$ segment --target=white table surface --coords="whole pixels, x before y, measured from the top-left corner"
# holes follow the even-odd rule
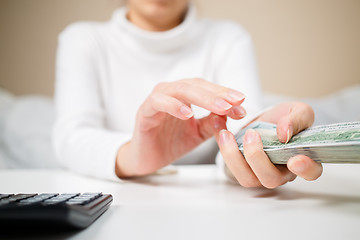
[[[178,167],[178,174],[162,176],[152,176],[127,182],[114,182],[95,179],[60,170],[0,170],[0,193],[82,192],[96,192],[111,193],[115,199],[107,212],[85,230],[64,234],[52,235],[51,238],[64,239],[226,239],[360,239],[360,165],[336,165],[326,164],[324,168],[323,176],[315,182],[309,182],[299,179],[274,190],[260,189],[247,189],[230,183],[223,179],[216,166],[208,165],[186,166]]]

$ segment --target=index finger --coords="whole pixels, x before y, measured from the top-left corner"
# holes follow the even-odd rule
[[[215,113],[219,115],[226,115],[232,110],[229,110],[235,106],[239,106],[244,101],[245,97],[243,93],[200,79],[185,79],[173,82],[169,82],[158,84],[154,89],[153,94],[160,93],[171,96],[188,105],[192,104],[198,106],[207,110]]]

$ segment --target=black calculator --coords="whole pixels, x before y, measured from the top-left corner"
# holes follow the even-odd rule
[[[0,194],[0,226],[14,226],[21,227],[25,226],[29,227],[40,226],[44,227],[67,228],[80,229],[85,228],[91,224],[107,210],[112,202],[113,198],[111,194],[95,193],[90,192],[88,193],[60,193],[6,194]]]

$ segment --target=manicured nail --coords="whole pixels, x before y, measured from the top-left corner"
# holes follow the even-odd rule
[[[304,172],[305,168],[305,163],[303,161],[299,160],[297,162],[296,160],[293,164],[292,162],[291,169],[291,170],[295,172],[296,173],[300,173]]]
[[[221,120],[219,116],[215,115],[213,119],[214,124],[214,128],[217,129],[219,129],[221,125]]]
[[[190,118],[194,115],[193,114],[192,110],[188,107],[183,105],[183,106],[180,107],[180,112],[185,116],[188,118]]]
[[[287,131],[287,139],[285,143],[286,144],[290,141],[293,131],[292,132],[292,128],[290,125]]]
[[[228,95],[231,100],[236,101],[240,101],[244,99],[245,97],[245,95],[239,92],[233,90],[229,90]]]
[[[231,108],[233,106],[224,100],[219,98],[215,100],[215,102],[216,106],[224,110],[227,110]]]
[[[235,106],[237,107],[233,107],[234,114],[240,117],[245,117],[247,113],[246,112],[246,111],[243,107],[239,106]]]
[[[246,144],[250,144],[254,142],[256,142],[257,138],[257,134],[255,130],[251,129],[250,129],[246,131],[244,138],[244,143]]]
[[[222,145],[226,144],[229,140],[228,134],[227,133],[225,129],[224,129],[220,131],[219,134],[219,140],[221,145]]]

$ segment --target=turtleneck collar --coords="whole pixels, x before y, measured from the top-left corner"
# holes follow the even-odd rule
[[[195,7],[191,4],[189,4],[187,12],[184,19],[181,24],[169,30],[160,32],[154,32],[145,30],[138,27],[132,23],[127,19],[127,8],[125,7],[119,9],[115,11],[112,17],[111,22],[113,22],[117,28],[121,28],[131,37],[133,41],[141,47],[145,48],[153,52],[167,52],[175,50],[179,48],[187,43],[191,37],[191,26],[195,23],[196,19],[196,11]]]

